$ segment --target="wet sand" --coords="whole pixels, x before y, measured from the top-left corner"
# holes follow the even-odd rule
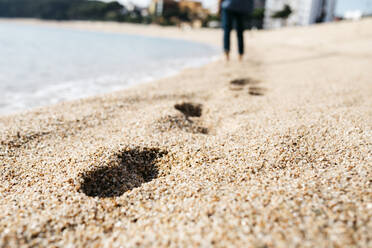
[[[60,104],[10,116],[0,116],[0,247],[33,246],[82,247],[180,247],[188,246],[219,247],[235,246],[248,247],[370,247],[372,243],[372,49],[372,19],[359,22],[322,25],[305,28],[290,28],[277,31],[246,33],[247,58],[241,63],[234,60],[227,64],[221,60],[199,68],[185,70],[178,75],[118,92]],[[199,30],[185,35],[190,39],[219,46],[221,32]],[[61,27],[86,28],[90,26],[91,30],[112,31],[120,26],[110,23],[58,23]],[[185,32],[170,28],[153,33],[181,39]],[[52,22],[34,25],[57,25]],[[143,33],[143,27],[136,30],[137,34]]]

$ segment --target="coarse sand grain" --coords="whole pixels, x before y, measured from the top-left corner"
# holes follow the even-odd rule
[[[372,19],[367,19],[357,22],[345,22],[301,28],[286,28],[281,30],[246,33],[247,54],[243,63],[218,61],[199,68],[188,69],[175,76],[101,96],[67,102],[22,113],[0,117],[0,247],[269,247],[372,247]],[[135,33],[189,39],[218,46],[222,34],[217,30],[181,31],[173,28],[147,27],[109,23],[73,22],[50,22],[15,20],[30,25],[51,25],[100,31]]]

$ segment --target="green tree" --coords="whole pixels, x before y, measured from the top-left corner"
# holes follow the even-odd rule
[[[0,0],[0,17],[14,17],[37,18],[47,19],[64,20],[74,19],[85,20],[118,20],[123,16],[122,12],[123,6],[116,2],[105,3],[100,1],[82,0]]]
[[[265,9],[263,8],[258,8],[254,9],[254,10],[252,14],[252,18],[256,20],[263,20],[264,18],[265,13]]]
[[[287,25],[287,21],[289,17],[292,13],[293,12],[291,8],[287,3],[282,10],[276,12],[271,16],[274,18],[281,19],[283,23],[284,21],[285,26]]]

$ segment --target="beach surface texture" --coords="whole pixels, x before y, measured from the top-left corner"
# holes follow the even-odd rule
[[[221,60],[202,67],[184,70],[178,75],[118,92],[60,104],[0,118],[0,247],[243,247],[372,247],[372,19],[360,21],[330,24],[301,28],[289,28],[277,31],[246,32],[246,57],[244,62],[232,61],[228,64]],[[81,28],[98,31],[123,32],[187,39],[219,46],[223,37],[220,30],[183,31],[172,28],[147,27],[106,23],[72,22],[50,23],[23,21],[33,25],[56,25],[66,28]]]

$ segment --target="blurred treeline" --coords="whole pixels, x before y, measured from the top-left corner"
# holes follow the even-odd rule
[[[6,17],[10,18],[14,17],[29,18],[35,18],[59,20],[103,20],[122,21],[143,22],[141,13],[131,12],[129,13],[122,5],[117,2],[104,3],[99,1],[81,0],[0,0],[0,17]]]
[[[124,6],[116,1],[110,2],[103,2],[96,0],[0,0],[0,17],[13,18],[33,18],[57,20],[95,20],[112,21],[142,23],[157,23],[163,25],[176,25],[181,22],[191,22],[198,18],[190,11],[182,11],[176,6],[169,8],[165,8],[162,16],[153,15],[149,14],[147,10],[134,5],[132,7]],[[248,29],[254,27],[262,29],[265,9],[260,8],[256,8],[251,15],[248,16],[245,22]],[[213,27],[219,27],[220,17],[210,14],[201,20],[204,27],[210,26],[208,24],[214,22]]]

